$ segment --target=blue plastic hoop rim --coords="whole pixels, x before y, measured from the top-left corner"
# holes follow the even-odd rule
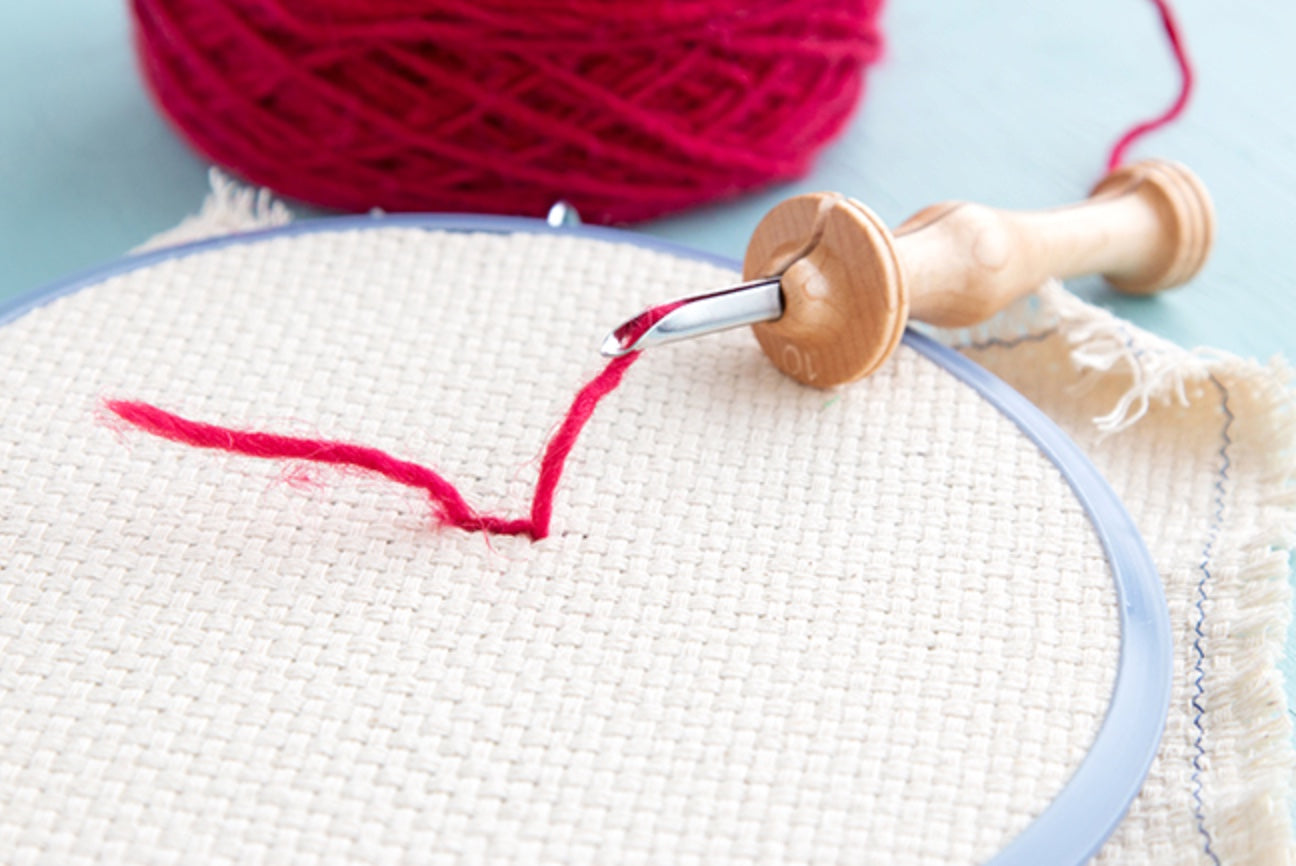
[[[1115,828],[1140,789],[1159,747],[1169,707],[1172,668],[1172,650],[1168,612],[1158,573],[1132,519],[1109,485],[1079,448],[1049,418],[1007,384],[954,351],[912,330],[905,332],[903,342],[965,383],[1019,427],[1059,469],[1086,511],[1110,562],[1119,610],[1121,637],[1118,667],[1110,703],[1099,732],[1081,764],[1053,801],[1008,845],[987,862],[987,866],[1036,866],[1041,863],[1081,865],[1093,856]],[[238,245],[303,234],[399,227],[433,230],[552,234],[624,243],[739,270],[735,261],[629,231],[589,226],[551,226],[541,220],[513,217],[448,214],[405,214],[314,219],[272,229],[220,237],[125,257],[0,304],[0,327],[51,301],[117,276],[167,260]]]

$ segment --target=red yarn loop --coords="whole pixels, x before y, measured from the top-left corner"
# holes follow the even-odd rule
[[[202,154],[251,181],[303,201],[343,209],[466,211],[541,215],[558,199],[570,200],[588,222],[622,222],[646,219],[806,173],[816,152],[841,130],[861,95],[865,67],[879,56],[878,0],[654,0],[648,3],[595,0],[132,0],[140,64],[161,108]]]

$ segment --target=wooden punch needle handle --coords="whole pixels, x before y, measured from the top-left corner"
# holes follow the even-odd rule
[[[746,253],[743,273],[748,280],[780,273],[785,309],[782,318],[753,326],[762,349],[782,371],[804,383],[824,388],[857,379],[874,371],[896,348],[909,317],[942,327],[960,327],[982,322],[1050,279],[1100,273],[1119,291],[1143,295],[1186,282],[1200,270],[1211,248],[1214,231],[1213,207],[1205,187],[1189,170],[1175,163],[1153,159],[1118,169],[1100,182],[1087,200],[1069,206],[1034,212],[1002,211],[970,203],[948,202],[922,209],[892,233],[868,207],[830,192],[802,195],[781,202],[756,227]]]

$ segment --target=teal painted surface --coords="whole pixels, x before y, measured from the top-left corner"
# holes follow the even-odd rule
[[[936,200],[961,197],[1006,207],[1042,207],[1077,199],[1100,176],[1107,147],[1123,127],[1162,107],[1174,92],[1173,70],[1151,4],[1141,0],[1100,0],[1066,4],[995,0],[891,0],[885,16],[889,52],[871,78],[868,98],[848,133],[822,156],[812,177],[738,201],[644,226],[643,230],[715,252],[739,256],[752,227],[768,207],[789,193],[817,189],[840,189],[867,203],[891,223]],[[102,0],[63,0],[53,4],[4,3],[0,14],[0,300],[111,258],[196,209],[207,188],[205,165],[185,148],[154,113],[135,73],[124,6]],[[1154,332],[1187,346],[1210,345],[1251,357],[1296,354],[1296,5],[1246,0],[1232,3],[1180,0],[1180,16],[1201,72],[1199,92],[1185,120],[1142,145],[1135,153],[1179,158],[1200,173],[1216,198],[1220,229],[1215,256],[1197,281],[1187,289],[1152,299],[1120,299],[1090,280],[1073,286],[1083,295]],[[1285,667],[1290,695],[1296,678],[1296,649],[1290,642]]]

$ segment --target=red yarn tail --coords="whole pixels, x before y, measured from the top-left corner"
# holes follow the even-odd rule
[[[143,402],[113,399],[105,402],[108,410],[133,426],[151,434],[188,445],[267,459],[292,459],[364,469],[409,487],[426,491],[434,506],[434,517],[442,526],[501,535],[525,535],[537,541],[548,535],[555,494],[565,462],[583,428],[601,399],[617,387],[629,366],[638,358],[637,352],[615,359],[578,393],[560,427],[544,451],[529,518],[510,518],[478,512],[469,506],[458,490],[435,469],[394,457],[378,449],[350,443],[240,430],[188,419]]]
[[[153,435],[184,444],[266,459],[292,459],[359,468],[382,476],[400,484],[426,491],[433,503],[435,520],[445,526],[500,535],[525,535],[536,541],[548,536],[555,494],[567,459],[579,435],[601,400],[616,388],[639,355],[638,351],[616,358],[578,392],[562,422],[543,453],[529,518],[510,518],[478,512],[469,506],[457,489],[436,470],[391,456],[380,450],[350,443],[241,430],[190,420],[140,401],[107,399],[106,408],[127,423]],[[679,304],[673,303],[651,309],[637,319],[633,332],[624,337],[630,343]]]
[[[1108,159],[1107,169],[1110,173],[1123,163],[1127,152],[1134,143],[1146,135],[1173,122],[1184,112],[1191,96],[1195,81],[1194,72],[1181,31],[1168,0],[1151,0],[1157,8],[1180,74],[1180,88],[1176,99],[1162,114],[1136,125],[1127,131],[1113,146]]]

